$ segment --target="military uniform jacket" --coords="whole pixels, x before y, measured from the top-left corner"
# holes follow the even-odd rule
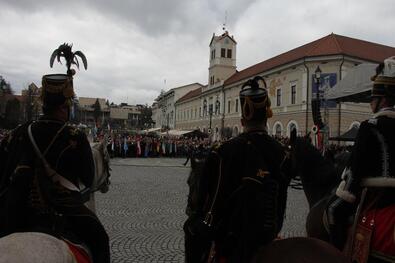
[[[273,239],[278,233],[282,226],[286,203],[287,189],[288,182],[283,176],[281,170],[281,164],[285,157],[285,154],[282,146],[264,131],[258,131],[241,134],[237,137],[226,142],[218,147],[214,147],[207,159],[203,171],[203,175],[200,182],[200,195],[202,198],[198,207],[202,207],[202,214],[207,213],[215,194],[218,182],[220,162],[222,163],[221,168],[222,177],[213,210],[212,224],[215,226],[221,225],[224,215],[228,214],[234,204],[229,204],[229,200],[234,192],[242,183],[242,178],[251,175],[256,175],[259,169],[265,170],[269,172],[271,177],[278,182],[280,186],[277,197],[277,227],[272,229],[269,237],[261,236],[256,241],[252,240],[257,237],[247,237],[253,244],[250,246],[242,248],[244,255],[232,255],[233,252],[240,248],[230,247],[225,243],[232,238],[228,236],[219,229],[215,238],[218,242],[222,254],[227,254],[231,259],[228,258],[229,262],[240,262],[245,260],[245,256],[249,256],[256,248]],[[248,219],[252,226],[254,218]],[[253,206],[247,209],[255,209]]]
[[[386,158],[388,162],[388,175],[384,175],[387,176],[395,177],[395,110],[383,110],[374,115],[374,117],[361,123],[354,147],[352,153],[350,161],[350,165],[352,173],[352,178],[349,182],[349,190],[354,193],[358,194],[361,191],[359,186],[362,178],[367,177],[372,177],[383,176],[383,163],[383,159]],[[388,204],[395,202],[395,195],[392,190],[388,188],[388,192],[392,192],[387,198],[382,198],[387,200]],[[379,138],[380,136],[384,142],[387,154],[383,155],[383,150]]]
[[[94,176],[94,164],[90,146],[84,133],[73,127],[66,125],[61,132],[45,156],[50,165],[54,169],[60,174],[78,186],[80,180],[87,188],[92,184]],[[37,157],[28,137],[27,130],[30,123],[26,123],[13,131],[7,136],[3,140],[0,147],[0,153],[1,159],[0,172],[1,186],[6,185],[11,176],[18,164],[23,164],[32,165],[32,161]],[[41,152],[44,153],[46,149],[56,134],[66,123],[63,122],[44,118],[32,124],[32,132],[34,137]]]

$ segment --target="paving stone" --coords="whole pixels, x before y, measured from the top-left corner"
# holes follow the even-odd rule
[[[169,158],[163,159],[116,159],[112,161],[112,169],[111,184],[109,192],[105,194],[97,193],[96,198],[98,215],[105,227],[110,237],[112,262],[184,262],[184,240],[182,226],[186,219],[185,210],[188,190],[186,182],[190,168],[181,165],[186,159],[173,159]],[[305,220],[308,209],[307,203],[303,191],[289,189],[286,217],[281,235],[284,237],[305,236]]]

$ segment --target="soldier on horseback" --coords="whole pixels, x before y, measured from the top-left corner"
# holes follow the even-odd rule
[[[109,241],[105,230],[96,215],[84,206],[84,200],[81,192],[82,186],[90,187],[94,178],[94,165],[90,145],[84,133],[68,124],[71,114],[72,101],[74,97],[73,80],[74,70],[70,68],[71,64],[66,54],[71,54],[71,47],[65,44],[59,47],[54,54],[61,56],[65,56],[68,68],[67,74],[51,74],[42,76],[42,91],[41,96],[44,114],[36,121],[26,123],[18,127],[3,140],[0,147],[0,205],[1,209],[0,218],[0,237],[17,232],[41,232],[52,235],[66,242],[72,252],[79,250],[79,254],[89,260],[83,262],[110,262],[109,247]],[[85,68],[87,63],[84,55],[78,51],[73,54],[82,54]],[[54,56],[51,60],[52,65]]]
[[[283,176],[280,168],[285,156],[283,147],[267,133],[267,119],[272,116],[269,99],[264,79],[260,77],[255,77],[244,84],[240,93],[240,100],[242,107],[242,117],[241,121],[245,132],[219,146],[213,148],[206,160],[199,186],[200,194],[199,214],[204,218],[202,225],[191,223],[187,228],[205,236],[207,230],[211,246],[208,246],[207,256],[210,262],[250,262],[260,246],[270,243],[276,237],[282,226],[285,209],[287,188],[288,182]]]
[[[374,114],[372,118],[361,123],[357,137],[348,166],[343,174],[343,180],[336,192],[336,198],[330,202],[327,211],[331,242],[341,250],[345,245],[349,218],[356,212],[357,205],[361,204],[355,219],[358,225],[354,224],[353,231],[357,233],[353,241],[354,245],[362,239],[367,242],[359,244],[359,254],[366,253],[371,254],[363,256],[366,261],[368,257],[373,262],[394,262],[395,258],[395,199],[394,188],[388,184],[395,178],[395,63],[395,56],[385,60],[376,70],[376,75],[372,77],[373,83],[370,106]],[[360,224],[367,231],[359,231]],[[364,186],[369,187],[367,192],[363,191]],[[376,183],[369,186],[368,181]],[[362,247],[366,248],[366,252],[361,251]]]

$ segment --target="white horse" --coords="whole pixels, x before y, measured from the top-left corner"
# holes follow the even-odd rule
[[[34,232],[24,232],[20,233],[13,233],[0,239],[0,263],[18,262],[41,263],[78,263],[65,241],[44,233]],[[94,192],[99,191],[106,193],[109,188],[109,181],[110,171],[109,162],[110,158],[106,146],[106,140],[102,141],[104,142],[91,144],[92,151],[95,167],[95,177],[91,188],[86,190],[90,195],[90,199],[85,205],[95,213],[95,205]]]

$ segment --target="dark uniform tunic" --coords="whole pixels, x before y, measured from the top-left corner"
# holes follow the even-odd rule
[[[0,151],[0,191],[7,193],[0,197],[0,206],[4,209],[0,218],[0,232],[1,236],[16,232],[34,231],[45,232],[57,236],[61,236],[76,242],[84,242],[91,250],[94,262],[109,262],[108,237],[103,227],[95,215],[83,205],[82,197],[78,194],[72,200],[71,206],[55,212],[63,215],[54,217],[54,213],[45,213],[38,211],[32,204],[32,184],[37,156],[30,141],[27,130],[30,123],[26,123],[13,131],[1,142]],[[52,169],[78,187],[81,183],[88,187],[92,184],[94,177],[94,164],[90,145],[84,133],[60,121],[44,118],[32,124],[32,130],[33,136],[40,150],[44,154],[48,145],[52,144],[45,156]],[[59,132],[58,138],[52,143],[53,138]],[[32,168],[30,172],[26,167]]]
[[[346,184],[345,189],[354,194],[357,198],[356,202],[352,204],[347,202],[340,198],[336,199],[328,206],[329,222],[332,227],[331,232],[333,240],[332,241],[336,246],[340,248],[344,245],[346,232],[348,225],[347,218],[355,212],[362,189],[360,185],[362,179],[368,177],[389,176],[395,178],[395,111],[386,109],[381,111],[372,118],[361,123],[359,130],[350,160],[349,166],[351,170],[351,174],[346,179]],[[375,203],[375,208],[381,208],[386,207],[395,203],[395,193],[394,188],[378,188],[369,194],[365,203],[372,199],[379,191],[382,197]],[[388,162],[388,175],[383,175],[383,158],[386,158]],[[383,156],[382,144],[380,142],[378,135],[382,137],[384,143],[387,150],[387,157]]]
[[[218,256],[226,258],[227,262],[248,262],[259,247],[273,240],[281,230],[285,210],[288,181],[283,176],[280,167],[285,155],[282,146],[264,131],[257,131],[242,134],[235,138],[226,142],[218,148],[211,152],[207,159],[200,185],[201,194],[204,198],[200,200],[203,214],[207,213],[213,202],[218,183],[220,162],[222,162],[222,177],[212,213],[212,224],[216,229],[215,238]],[[242,177],[256,176],[258,170],[268,171],[270,178],[274,179],[280,187],[276,197],[272,196],[276,201],[271,203],[268,211],[257,211],[247,193],[236,196],[235,191],[243,182]],[[261,231],[263,222],[257,222],[263,215],[259,213],[274,213],[275,223],[269,230]],[[271,196],[266,196],[269,201]]]

